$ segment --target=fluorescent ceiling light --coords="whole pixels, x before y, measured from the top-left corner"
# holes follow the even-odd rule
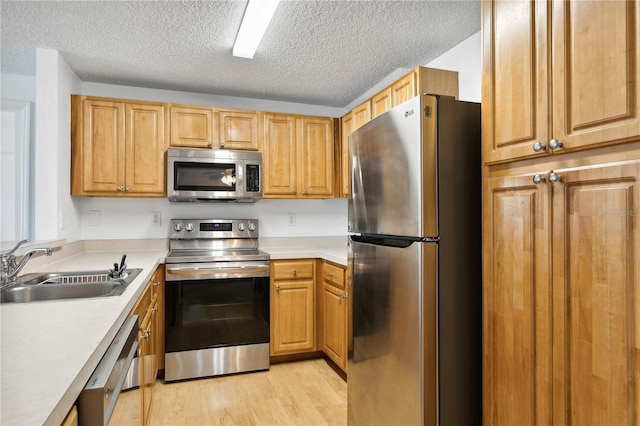
[[[281,0],[249,0],[235,43],[233,49],[233,56],[242,57],[252,59],[257,48],[280,1]]]

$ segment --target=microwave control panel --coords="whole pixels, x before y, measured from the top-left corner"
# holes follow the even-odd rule
[[[250,164],[246,166],[246,192],[260,192],[260,166],[255,164]]]

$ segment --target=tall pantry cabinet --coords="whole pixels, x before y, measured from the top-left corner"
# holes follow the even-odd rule
[[[482,7],[483,43],[483,404],[484,425],[640,424],[640,40],[640,1],[486,1]]]

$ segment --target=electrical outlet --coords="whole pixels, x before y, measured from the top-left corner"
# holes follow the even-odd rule
[[[59,228],[60,230],[64,230],[66,226],[66,220],[65,213],[62,211],[60,211],[59,214]]]
[[[161,224],[161,212],[157,211],[153,211],[155,212],[152,212],[152,222],[153,226],[160,226]]]
[[[294,213],[288,213],[288,226],[296,226],[296,214]]]
[[[89,225],[92,226],[100,226],[101,222],[101,211],[99,210],[90,210],[89,213]]]

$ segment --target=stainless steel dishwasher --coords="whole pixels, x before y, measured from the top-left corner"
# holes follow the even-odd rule
[[[78,402],[79,425],[107,425],[112,415],[128,371],[138,350],[138,316],[134,315],[127,318],[112,342],[80,395]]]

